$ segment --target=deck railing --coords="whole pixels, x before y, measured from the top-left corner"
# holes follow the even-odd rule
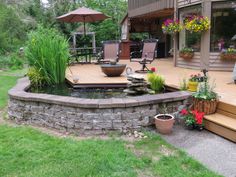
[[[130,16],[132,16],[141,15],[145,13],[149,13],[155,11],[166,9],[174,8],[174,0],[128,0],[129,17]]]

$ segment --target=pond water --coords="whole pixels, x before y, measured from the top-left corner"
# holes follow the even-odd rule
[[[111,88],[113,89],[107,88],[82,88],[74,89],[69,86],[70,85],[64,84],[60,84],[62,85],[48,86],[40,88],[31,88],[30,87],[29,92],[36,93],[42,93],[55,95],[66,96],[76,97],[80,98],[97,99],[120,98],[128,97],[127,96],[125,92],[124,94],[123,90],[126,88]]]

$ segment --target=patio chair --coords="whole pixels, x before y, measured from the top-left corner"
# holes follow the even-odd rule
[[[145,65],[150,64],[154,61],[155,57],[155,53],[157,46],[158,40],[156,39],[148,39],[143,41],[143,49],[140,51],[131,52],[130,58],[130,62],[137,62],[141,64],[142,65],[142,69],[140,70],[135,71],[135,72],[140,73],[145,73],[149,71],[149,68]],[[141,56],[140,58],[136,56]]]
[[[98,59],[98,63],[108,63],[112,61],[114,61],[118,62],[119,60],[120,52],[121,54],[120,47],[120,41],[115,41],[115,40],[113,41],[106,41],[102,42],[102,50],[99,54]]]

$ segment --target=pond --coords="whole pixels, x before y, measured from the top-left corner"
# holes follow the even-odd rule
[[[27,91],[29,92],[36,93],[41,93],[54,95],[67,96],[82,98],[93,99],[101,99],[118,98],[122,98],[127,97],[127,94],[122,91],[126,88],[79,88],[75,89],[66,84],[61,84],[59,85],[51,86],[47,86],[40,88],[31,88]]]

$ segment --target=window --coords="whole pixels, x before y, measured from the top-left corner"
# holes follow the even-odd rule
[[[236,46],[236,1],[232,1],[222,2],[216,2],[212,4],[212,8],[211,31],[211,52],[218,52],[227,48],[231,47],[235,48]]]
[[[199,33],[191,33],[185,30],[182,30],[179,35],[179,48],[181,49],[185,47],[192,48],[195,50],[193,51],[199,52],[201,47],[201,34]],[[180,16],[180,20],[182,24],[185,18],[191,15],[201,15],[201,6],[199,5],[195,6],[193,6],[181,9],[179,12]]]

